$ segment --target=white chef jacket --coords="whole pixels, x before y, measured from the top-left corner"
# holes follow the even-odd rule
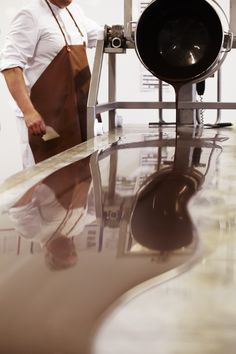
[[[29,93],[33,85],[59,52],[65,45],[65,41],[57,23],[50,10],[45,0],[30,0],[28,4],[20,10],[13,20],[3,48],[0,54],[0,71],[11,68],[18,67],[22,68]],[[72,19],[66,9],[62,9],[51,3],[50,4],[66,36],[68,44],[81,44],[85,41],[88,47],[90,48],[96,45],[97,35],[101,27],[92,20],[85,16],[79,5],[73,1],[68,7],[81,31],[84,37],[81,36]],[[28,141],[28,132],[23,118],[23,114],[16,105],[16,116],[22,119],[17,119],[17,127],[19,132],[23,166],[24,168],[34,164],[33,156]]]
[[[65,44],[64,38],[55,19],[52,14],[45,0],[30,0],[29,4],[22,9],[14,18],[4,46],[1,52],[0,63],[0,70],[16,67],[21,67],[24,71],[26,82],[30,90],[39,77],[52,61],[57,54],[58,54]],[[53,10],[66,36],[68,44],[82,44],[84,40],[89,48],[96,45],[97,34],[101,27],[91,20],[87,18],[77,3],[72,2],[68,7],[81,31],[84,37],[82,37],[69,14],[65,8],[62,9],[50,3]]]
[[[57,232],[71,238],[79,235],[84,230],[85,226],[95,221],[96,221],[96,216],[92,214],[88,213],[88,206],[85,207],[66,209],[60,204],[55,195],[54,191],[45,184],[40,184],[35,190],[31,201],[25,205],[15,207],[11,207],[8,211],[8,214],[16,229],[23,238],[39,243],[43,247],[52,236]]]

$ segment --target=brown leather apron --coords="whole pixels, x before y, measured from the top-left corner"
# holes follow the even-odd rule
[[[36,162],[39,162],[63,151],[86,140],[87,134],[87,101],[91,76],[87,58],[85,45],[68,45],[65,34],[52,9],[47,0],[45,0],[49,7],[61,31],[65,41],[65,45],[45,70],[31,89],[31,99],[33,104],[36,109],[42,116],[46,125],[52,127],[60,136],[45,142],[41,137],[31,135],[29,138],[31,148]],[[67,10],[79,32],[83,36],[72,15],[67,8]]]

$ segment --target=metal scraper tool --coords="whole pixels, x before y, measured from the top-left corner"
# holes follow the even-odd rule
[[[49,126],[46,126],[46,134],[43,135],[42,138],[44,141],[54,140],[53,139],[57,138],[61,137],[60,136],[53,127]]]

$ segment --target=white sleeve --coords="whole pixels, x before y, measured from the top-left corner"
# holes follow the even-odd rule
[[[28,239],[34,239],[37,234],[41,232],[42,224],[42,222],[40,212],[37,203],[37,202],[34,197],[31,202],[26,205],[19,207],[13,207],[9,209],[9,217],[14,224],[15,228],[19,233],[22,236]]]
[[[50,210],[55,207],[55,195],[53,191],[45,184],[40,184],[35,190],[32,197],[32,200],[28,203],[24,205],[15,207],[14,206],[9,209],[8,212],[9,217],[14,224],[16,230],[25,238],[35,240],[40,242],[47,238],[48,235],[44,234],[49,230],[46,230],[45,225],[48,221],[45,221],[42,213],[42,209],[45,209],[45,213],[50,217]]]
[[[88,47],[91,48],[96,46],[98,32],[103,30],[103,27],[99,25],[94,21],[86,16],[83,10],[79,7],[80,17],[81,15],[81,20],[83,21],[83,25],[86,31],[88,39]]]
[[[25,10],[21,10],[15,17],[12,22],[10,30],[7,35],[5,43],[0,55],[0,71],[11,68],[16,67],[21,67],[22,69],[28,64],[29,60],[33,57],[36,45],[39,37],[39,33],[36,19],[34,19],[32,15],[29,11]]]

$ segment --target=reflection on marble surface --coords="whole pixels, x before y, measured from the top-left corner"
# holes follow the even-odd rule
[[[236,218],[235,209],[236,205],[235,190],[236,165],[235,156],[235,139],[234,132],[227,131],[223,132],[230,138],[223,143],[223,152],[214,157],[211,153],[210,159],[215,168],[208,171],[205,177],[205,181],[196,195],[189,201],[188,208],[201,243],[202,258],[189,270],[168,281],[162,277],[157,277],[157,281],[150,285],[150,289],[137,296],[130,294],[129,299],[125,297],[111,307],[98,323],[94,333],[92,354],[121,354],[133,352],[137,354],[146,352],[150,354],[164,353],[169,354],[187,353],[202,354],[210,354],[235,353],[236,342],[235,338],[236,316],[234,301],[236,287],[235,278],[235,234]],[[199,164],[202,165],[202,158]]]
[[[116,135],[106,144],[98,144],[94,141],[78,147],[79,153],[75,154],[75,149],[60,155],[65,157],[58,166],[59,155],[8,181],[0,189],[1,204],[0,257],[0,278],[1,286],[0,301],[1,317],[0,326],[1,334],[0,353],[49,354],[125,353],[138,352],[158,353],[151,346],[157,340],[147,334],[153,331],[151,319],[145,317],[149,293],[142,294],[144,290],[157,285],[155,289],[149,290],[153,315],[159,316],[155,329],[162,326],[161,319],[168,325],[169,317],[164,318],[163,310],[168,309],[173,333],[177,333],[178,317],[172,318],[171,312],[179,307],[186,297],[191,300],[194,287],[202,286],[197,269],[207,263],[218,247],[225,247],[228,224],[224,222],[225,216],[221,211],[226,209],[226,196],[221,193],[221,187],[226,185],[222,177],[227,170],[225,161],[233,159],[231,146],[226,138],[213,131],[196,132],[189,128],[180,129],[177,134],[171,127],[134,134],[125,134],[120,138]],[[177,353],[183,349],[171,351],[167,348],[168,334],[161,336],[160,353]],[[221,279],[222,269],[213,278],[206,276],[205,284],[215,287]],[[222,263],[231,272],[232,265],[222,256]],[[135,326],[131,323],[136,315],[144,319]],[[138,349],[132,335],[143,339]],[[235,203],[231,192],[231,206]],[[208,353],[197,349],[194,353]],[[155,296],[161,298],[157,305]],[[177,298],[173,301],[173,292]],[[149,344],[150,350],[144,349]],[[214,209],[212,215],[207,214]]]

